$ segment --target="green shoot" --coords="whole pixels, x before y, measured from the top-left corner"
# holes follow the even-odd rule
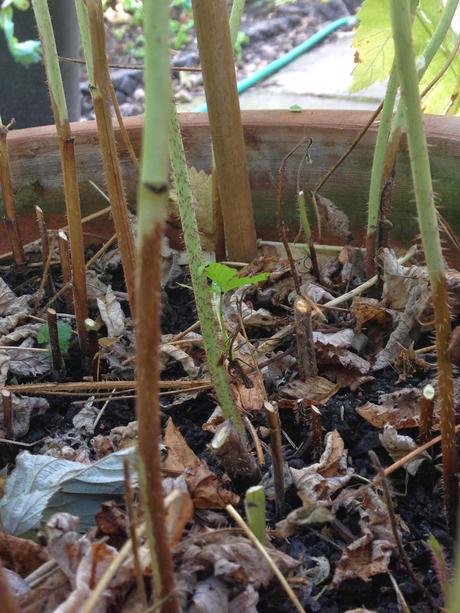
[[[263,486],[259,485],[250,487],[246,492],[245,503],[244,502],[247,521],[248,526],[260,542],[264,547],[267,543],[266,527],[265,506],[265,495]]]
[[[256,285],[257,283],[265,281],[268,277],[270,273],[260,273],[256,275],[245,277],[238,277],[236,270],[224,264],[218,263],[209,263],[204,268],[204,272],[208,279],[212,281],[212,288],[214,296],[217,297],[217,303],[216,313],[224,340],[227,343],[229,339],[224,320],[223,313],[223,300],[225,294],[234,289],[248,285]]]
[[[252,276],[242,277],[237,277],[237,271],[229,266],[219,263],[210,263],[205,266],[204,271],[207,277],[211,280],[218,291],[224,294],[234,289],[248,285],[255,285],[266,280],[269,276],[269,273],[264,272]]]

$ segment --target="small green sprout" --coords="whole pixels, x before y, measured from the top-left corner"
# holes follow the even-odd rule
[[[259,273],[255,275],[243,277],[238,277],[235,269],[220,263],[211,263],[203,266],[203,271],[212,282],[212,289],[213,293],[218,299],[215,308],[216,313],[224,340],[227,342],[229,338],[225,327],[223,315],[223,300],[225,294],[234,289],[248,285],[255,285],[266,280],[270,274],[266,272]]]

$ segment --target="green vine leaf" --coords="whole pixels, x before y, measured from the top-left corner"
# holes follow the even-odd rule
[[[210,263],[204,269],[204,271],[208,277],[218,289],[221,293],[225,293],[242,286],[249,285],[254,285],[267,279],[270,273],[260,273],[256,275],[244,277],[238,277],[236,270],[226,265],[219,263]]]
[[[353,41],[355,52],[355,65],[351,89],[352,93],[360,91],[379,81],[385,80],[389,75],[394,57],[394,50],[390,19],[389,0],[364,0],[357,16],[359,23]],[[448,71],[422,102],[425,113],[444,113],[457,114],[460,101],[460,58],[456,57]],[[416,55],[420,58],[439,21],[444,9],[443,0],[420,0],[413,26],[413,36]],[[441,70],[454,47],[457,38],[454,32],[450,29],[441,47],[428,68],[421,83],[421,88],[428,84]]]

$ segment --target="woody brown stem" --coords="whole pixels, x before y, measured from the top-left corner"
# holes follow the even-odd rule
[[[0,119],[0,187],[2,195],[5,212],[5,223],[13,255],[14,262],[18,269],[22,268],[26,263],[21,237],[16,217],[15,202],[9,163],[8,147],[7,142],[8,127],[3,125]]]
[[[256,235],[251,193],[247,170],[246,155],[236,83],[236,79],[226,0],[192,0],[193,10],[207,103],[218,184],[223,218],[228,258],[234,261],[251,261],[257,254]]]
[[[105,47],[105,34],[102,3],[98,0],[84,0],[87,8],[94,68],[94,83],[89,84],[92,97],[108,193],[121,256],[131,312],[135,313],[135,246],[133,232],[129,221],[128,210],[114,134],[110,110],[110,82]]]
[[[227,420],[218,427],[214,436],[211,442],[211,448],[218,461],[221,463],[226,472],[237,488],[242,491],[259,482],[261,477],[261,473],[254,457],[250,452],[242,438],[230,420]]]

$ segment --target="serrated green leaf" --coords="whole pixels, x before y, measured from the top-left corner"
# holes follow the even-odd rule
[[[357,15],[359,24],[353,40],[356,64],[353,74],[351,92],[356,92],[368,87],[377,81],[382,81],[388,77],[393,62],[394,54],[388,0],[365,0]],[[420,56],[431,38],[444,9],[443,0],[421,0],[414,21],[413,36],[416,55]],[[460,61],[457,57],[445,75],[424,101],[424,111],[431,113],[445,113],[459,88]],[[431,81],[435,75],[439,73],[455,44],[456,36],[450,29],[443,44],[430,65],[422,81],[422,87]]]
[[[219,289],[223,294],[234,289],[247,285],[253,285],[266,280],[270,273],[260,273],[256,275],[245,277],[238,277],[236,270],[226,265],[219,263],[212,263],[207,265],[205,271],[207,276]]]

